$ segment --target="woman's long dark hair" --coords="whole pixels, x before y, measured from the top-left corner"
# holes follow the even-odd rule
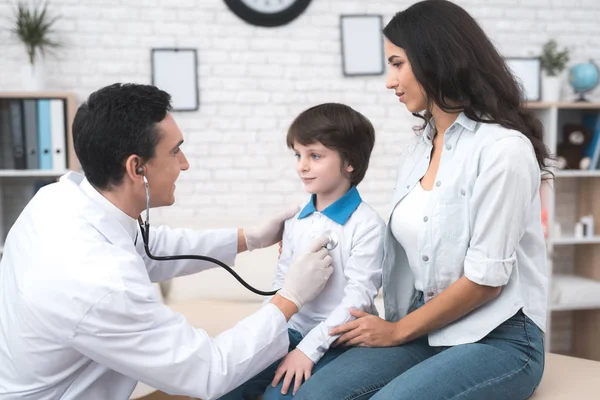
[[[487,123],[496,123],[504,127],[519,131],[531,141],[541,170],[548,171],[549,152],[543,141],[543,125],[530,109],[525,108],[523,91],[504,60],[480,26],[462,7],[445,0],[426,0],[415,4],[403,11],[397,13],[382,31],[385,37],[393,44],[404,49],[406,53],[416,79],[422,86],[428,98],[429,108],[424,115],[414,114],[429,123],[433,102],[444,112],[456,112],[463,111],[467,117],[475,121]]]

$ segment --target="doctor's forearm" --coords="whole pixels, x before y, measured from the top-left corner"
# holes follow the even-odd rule
[[[275,294],[270,301],[270,303],[276,306],[282,312],[286,319],[288,322],[294,314],[298,312],[297,306],[291,301],[285,298],[278,294]]]
[[[248,250],[246,240],[244,234],[243,228],[238,228],[238,235],[237,233],[238,238],[237,251],[238,254],[244,252]]]
[[[498,287],[485,286],[474,283],[467,278],[463,276],[434,298],[421,307],[400,320],[396,324],[396,342],[403,343],[413,340],[421,336],[445,326],[457,320],[470,312],[494,299],[499,295],[502,288]]]

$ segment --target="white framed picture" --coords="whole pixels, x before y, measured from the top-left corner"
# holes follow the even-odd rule
[[[197,70],[197,53],[195,49],[163,48],[152,49],[151,55],[152,73],[152,84],[160,89],[165,91],[172,96],[173,111],[195,111],[199,109],[199,100]]]
[[[384,56],[382,26],[382,19],[381,15],[341,15],[340,20],[341,50],[343,74],[347,76],[380,75],[384,73]]]
[[[537,101],[541,100],[541,60],[537,57],[532,57],[528,58],[506,58],[507,65],[517,79],[521,83],[524,93],[526,101]]]

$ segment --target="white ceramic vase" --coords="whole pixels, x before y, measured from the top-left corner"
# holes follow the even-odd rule
[[[560,100],[561,80],[559,76],[544,76],[542,80],[542,100],[546,102],[557,102]]]
[[[45,70],[42,62],[38,61],[33,65],[29,63],[25,64],[21,69],[21,86],[23,90],[28,91],[41,91],[45,89]]]

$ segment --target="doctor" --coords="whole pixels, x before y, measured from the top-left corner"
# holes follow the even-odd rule
[[[136,220],[146,206],[144,175],[149,182],[151,207],[171,205],[174,201],[175,182],[180,172],[190,167],[180,147],[184,139],[171,114],[170,95],[152,86],[129,84],[115,84],[96,91],[78,109],[73,125],[74,146],[86,176],[71,172],[39,191],[26,207],[8,234],[0,269],[0,399],[128,399],[138,380],[169,393],[209,399],[219,397],[258,373],[287,352],[288,340],[286,321],[321,291],[331,273],[331,259],[322,247],[327,239],[319,239],[292,264],[282,289],[266,306],[231,329],[214,338],[188,324],[182,315],[174,313],[160,302],[152,283],[212,268],[213,264],[196,261],[157,262],[146,257]],[[151,230],[149,241],[152,254],[199,254],[211,256],[232,265],[238,252],[273,245],[280,240],[284,221],[297,211],[293,208],[254,228],[200,232],[162,227]]]

